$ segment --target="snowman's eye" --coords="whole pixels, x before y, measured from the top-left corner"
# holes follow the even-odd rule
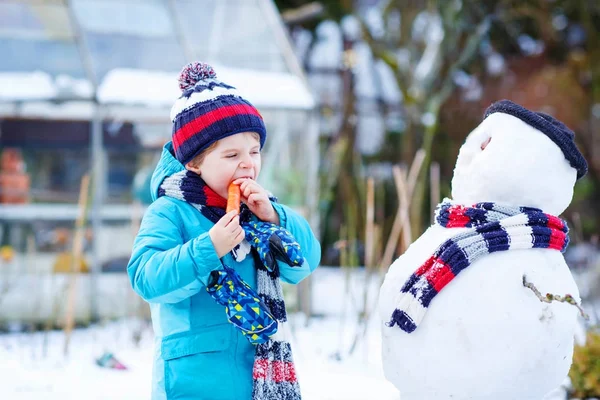
[[[484,141],[481,145],[481,150],[484,150],[490,142],[491,141],[491,137],[490,137]]]

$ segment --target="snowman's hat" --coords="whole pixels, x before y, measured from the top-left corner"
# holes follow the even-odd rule
[[[497,112],[511,115],[516,117],[548,136],[562,151],[565,157],[569,162],[571,166],[577,170],[577,179],[579,179],[587,173],[588,168],[586,160],[578,149],[574,141],[574,133],[564,124],[551,116],[544,113],[531,111],[509,100],[502,100],[492,104],[486,111],[484,119],[490,115]]]

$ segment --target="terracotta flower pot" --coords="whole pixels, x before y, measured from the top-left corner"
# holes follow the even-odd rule
[[[6,172],[2,171],[0,174],[0,203],[9,204],[18,204],[27,203],[29,199],[30,178],[28,174],[15,172]]]

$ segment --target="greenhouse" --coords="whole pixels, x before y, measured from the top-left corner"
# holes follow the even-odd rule
[[[269,0],[53,0],[5,1],[0,4],[0,52],[7,56],[0,58],[0,149],[3,155],[0,184],[0,239],[7,287],[30,291],[36,284],[46,298],[61,288],[67,278],[56,273],[68,270],[70,250],[78,233],[73,227],[78,215],[87,214],[90,223],[82,235],[83,254],[79,270],[91,272],[82,278],[89,289],[79,290],[78,312],[83,318],[112,317],[128,312],[104,300],[91,304],[95,298],[124,298],[104,291],[110,285],[127,296],[129,284],[124,272],[138,222],[149,199],[148,180],[164,143],[171,139],[170,109],[180,93],[176,80],[183,64],[197,59],[212,64],[220,80],[234,86],[262,112],[269,135],[263,155],[262,184],[287,203],[302,211],[314,226],[317,222],[318,119],[315,103],[275,5]],[[2,307],[25,319],[47,318],[51,312],[51,302],[37,306],[31,302],[17,307]],[[89,197],[83,203],[80,188],[84,175],[90,177]],[[19,299],[8,290],[3,305],[19,305]],[[49,280],[38,281],[41,273]],[[2,319],[12,318],[3,311]]]

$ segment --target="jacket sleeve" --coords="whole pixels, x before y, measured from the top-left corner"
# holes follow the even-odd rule
[[[319,241],[315,237],[309,224],[304,218],[288,207],[274,202],[273,205],[280,218],[280,225],[292,233],[298,242],[306,260],[301,267],[292,267],[283,262],[278,261],[278,265],[280,270],[280,278],[285,282],[293,284],[297,284],[312,273],[316,269],[320,262],[321,254],[321,249]]]
[[[157,207],[155,201],[148,209],[142,221],[140,229],[133,246],[132,255],[127,267],[128,276],[135,292],[148,302],[155,303],[177,303],[199,292],[207,283],[211,270],[222,269],[222,265],[207,231],[184,243],[182,234],[177,223],[173,221],[175,213],[169,212],[167,203],[162,203]]]

